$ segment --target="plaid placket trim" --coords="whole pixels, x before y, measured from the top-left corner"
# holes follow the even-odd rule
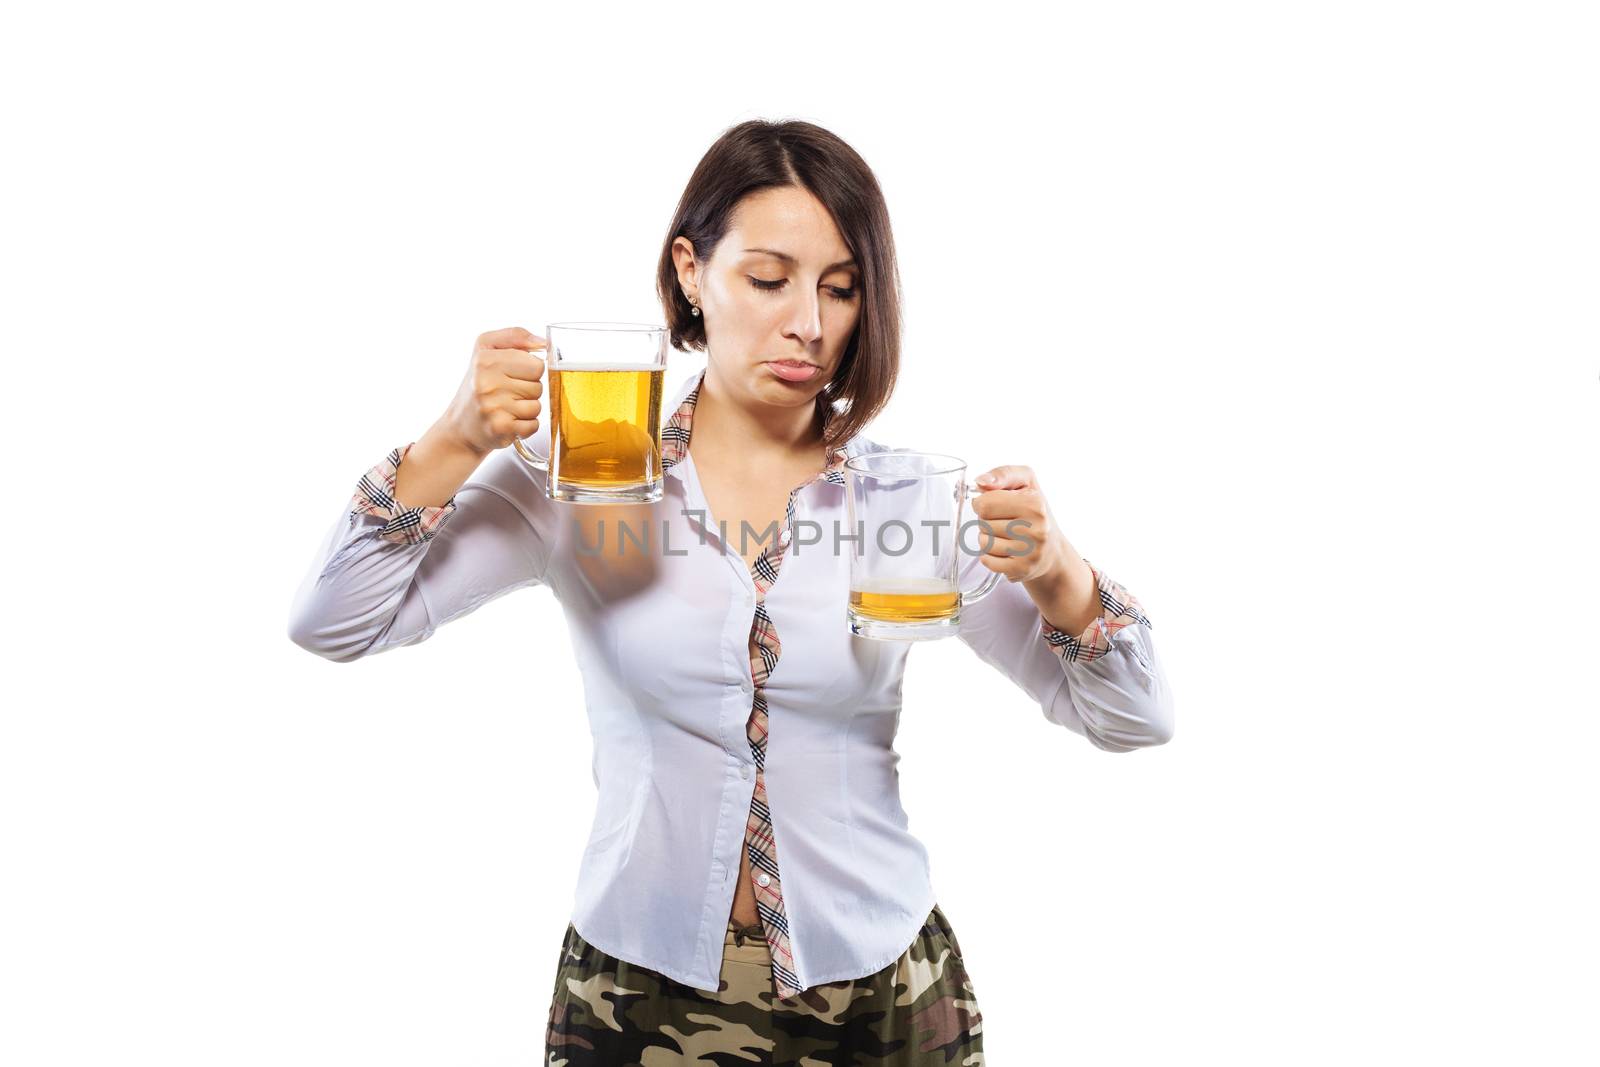
[[[385,540],[399,544],[420,544],[430,540],[457,506],[453,495],[444,505],[401,507],[395,496],[398,467],[415,442],[392,449],[385,458],[373,466],[359,481],[350,503],[350,524],[354,525],[359,514],[380,517],[385,522],[378,535]]]
[[[747,722],[747,739],[756,768],[755,786],[746,825],[745,848],[751,866],[757,911],[771,957],[774,994],[777,999],[796,997],[801,991],[794,966],[775,838],[764,775],[769,723],[766,682],[781,656],[781,640],[765,605],[766,594],[776,580],[792,539],[796,498],[804,488],[821,481],[843,486],[846,454],[842,448],[831,451],[825,468],[806,483],[791,490],[786,503],[784,528],[777,539],[766,546],[750,568],[756,595],[756,604],[748,646],[753,688],[752,712]],[[688,449],[695,405],[704,374],[663,427],[663,467],[668,468],[680,461]]]
[[[1129,625],[1141,624],[1147,627],[1153,626],[1136,597],[1085,559],[1094,576],[1102,608],[1101,612],[1080,635],[1073,636],[1052,626],[1047,620],[1041,620],[1041,633],[1052,649],[1066,662],[1090,662],[1110,652],[1113,634]]]

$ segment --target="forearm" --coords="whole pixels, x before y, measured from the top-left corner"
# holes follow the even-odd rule
[[[1048,624],[1070,635],[1080,635],[1101,613],[1102,607],[1093,571],[1084,560],[1074,551],[1063,554],[1070,560],[1058,572],[1022,584]]]
[[[395,498],[403,507],[444,506],[475,471],[485,457],[462,443],[450,431],[442,420],[433,425],[406,453],[396,472]]]

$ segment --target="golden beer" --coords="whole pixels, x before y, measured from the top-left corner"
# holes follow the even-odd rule
[[[868,589],[850,589],[849,608],[854,615],[886,623],[914,623],[935,622],[956,617],[962,604],[961,593],[954,584],[935,577],[904,577],[896,579],[883,579],[871,582]]]
[[[960,632],[964,612],[992,592],[1003,575],[992,570],[972,589],[962,587],[972,563],[958,536],[967,502],[983,491],[965,480],[966,464],[960,458],[940,453],[887,448],[859,454],[844,461],[850,536],[855,543],[850,557],[849,595],[845,615],[850,634],[875,640],[918,641],[945,638]],[[884,536],[898,527],[899,534]]]
[[[623,493],[661,480],[660,422],[665,369],[586,364],[579,367],[549,367],[550,474],[558,495],[563,491]]]

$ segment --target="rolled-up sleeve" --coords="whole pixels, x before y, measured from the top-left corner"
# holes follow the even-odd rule
[[[962,608],[959,638],[1036,701],[1047,719],[1080,734],[1104,751],[1123,752],[1164,744],[1174,735],[1174,714],[1170,689],[1152,635],[1152,624],[1136,597],[1091,563],[1102,611],[1081,633],[1069,634],[1050,625],[1021,584],[1002,579],[987,596]]]
[[[556,514],[544,491],[544,475],[502,450],[492,454],[445,505],[404,507],[394,496],[398,469],[412,445],[392,449],[360,477],[307,569],[291,604],[288,634],[294,643],[332,661],[345,662],[428,639],[438,628],[517,588],[548,583],[548,570],[557,534]]]
[[[351,513],[376,517],[383,523],[376,531],[377,537],[395,544],[421,544],[431,539],[457,507],[454,495],[445,505],[401,507],[395,496],[398,467],[415,442],[393,449],[359,479],[350,503]]]

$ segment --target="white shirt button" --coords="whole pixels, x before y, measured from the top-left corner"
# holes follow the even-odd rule
[[[781,544],[787,545],[791,539],[791,531],[787,528],[782,531],[779,539]]]
[[[771,882],[771,879],[769,875],[763,872],[764,873],[759,874],[756,880],[758,884],[763,887],[769,886]]]
[[[751,771],[749,764],[742,764],[740,767],[740,775],[742,779],[749,779]]]
[[[740,685],[741,690],[746,693],[753,693],[753,684],[751,680],[747,679],[742,679]]]

